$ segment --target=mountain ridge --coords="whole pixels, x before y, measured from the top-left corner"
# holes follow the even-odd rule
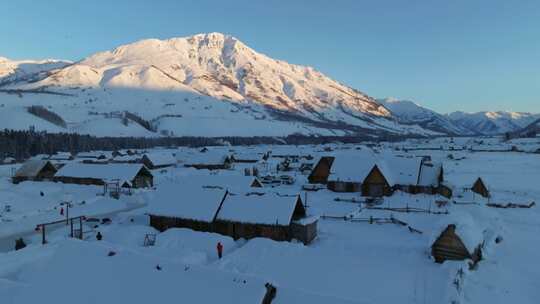
[[[468,113],[463,111],[457,111],[446,114],[440,114],[419,104],[409,100],[402,100],[395,98],[377,99],[396,116],[402,123],[415,123],[425,128],[456,135],[495,135],[518,131],[526,126],[536,119],[540,118],[540,114],[536,114],[525,112],[499,111],[485,111]]]
[[[472,134],[469,129],[438,113],[418,106],[421,115],[404,114],[396,109],[396,105],[377,99],[328,77],[312,67],[290,64],[257,52],[233,36],[216,33],[209,33],[163,40],[146,39],[93,54],[77,62],[61,61],[34,61],[27,67],[28,61],[0,61],[0,94],[4,95],[1,106],[13,114],[5,117],[19,117],[20,123],[0,120],[0,128],[9,127],[24,129],[31,126],[58,133],[57,126],[51,126],[42,121],[32,124],[36,120],[25,113],[29,106],[41,106],[66,120],[66,131],[103,136],[113,135],[126,136],[278,136],[295,134],[312,135],[362,135],[376,137],[391,135],[430,136],[448,134]],[[124,113],[132,113],[153,124],[154,134],[125,122]]]

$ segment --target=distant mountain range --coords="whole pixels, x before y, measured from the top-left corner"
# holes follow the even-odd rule
[[[210,33],[166,40],[149,39],[118,47],[113,50],[95,54],[78,62],[55,60],[33,61],[14,61],[0,57],[0,128],[45,130],[51,132],[74,132],[99,136],[282,136],[294,134],[313,135],[360,135],[376,138],[382,136],[409,136],[496,134],[523,127],[540,116],[523,113],[487,113],[441,115],[410,102],[387,99],[377,100],[357,90],[342,84],[309,67],[295,65],[268,57],[256,52],[234,37],[217,33]]]
[[[421,126],[427,129],[443,133],[459,135],[492,135],[503,134],[509,132],[515,132],[525,128],[540,118],[540,114],[535,114],[519,112],[506,112],[502,111],[494,112],[485,112],[467,113],[459,111],[443,115],[423,107],[411,101],[388,98],[377,100],[392,112],[398,119],[401,123],[416,124]]]

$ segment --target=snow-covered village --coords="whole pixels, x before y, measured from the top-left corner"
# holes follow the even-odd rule
[[[150,303],[327,304],[537,304],[540,300],[540,268],[536,246],[540,233],[540,21],[539,1],[375,1],[353,0],[319,1],[178,0],[48,1],[6,0],[0,5],[0,278],[0,304],[146,304]]]
[[[0,262],[1,298],[8,303],[29,303],[41,300],[53,301],[58,295],[84,303],[95,303],[99,296],[88,290],[99,290],[110,302],[139,303],[153,299],[156,293],[165,298],[191,297],[200,303],[210,303],[221,296],[234,303],[458,303],[464,300],[475,304],[490,299],[528,303],[537,290],[538,266],[530,262],[536,255],[530,244],[537,237],[540,193],[536,186],[540,176],[540,139],[501,144],[497,137],[480,140],[469,138],[445,138],[387,143],[304,145],[213,146],[194,148],[159,148],[144,150],[95,151],[74,155],[67,153],[35,156],[21,164],[1,165]]]

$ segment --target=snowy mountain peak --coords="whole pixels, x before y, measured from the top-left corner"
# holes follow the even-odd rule
[[[471,134],[470,131],[455,124],[443,115],[421,106],[413,101],[405,100],[401,100],[394,98],[385,98],[378,101],[391,111],[398,119],[401,123],[408,124],[415,124],[431,131],[448,134],[457,134],[462,135]]]
[[[208,33],[179,38],[172,38],[167,40],[147,39],[120,46],[110,51],[100,52],[78,62],[59,69],[51,69],[46,76],[24,83],[9,86],[18,90],[45,91],[79,97],[90,94],[86,99],[107,102],[114,96],[114,109],[135,112],[159,124],[158,118],[168,114],[173,107],[180,107],[179,100],[191,100],[196,96],[213,98],[213,106],[207,105],[204,112],[213,112],[212,106],[227,107],[226,112],[241,113],[257,120],[276,120],[294,124],[296,132],[311,134],[345,134],[362,133],[433,134],[417,126],[400,125],[388,110],[374,99],[359,91],[346,86],[330,78],[310,67],[291,64],[280,60],[276,60],[255,51],[233,36],[216,33]],[[144,97],[144,101],[154,104],[159,110],[149,112],[127,104],[125,94],[129,95],[129,104],[136,104],[135,100],[150,92],[155,95],[170,95],[166,98]],[[174,117],[186,116],[185,109],[178,110]],[[102,90],[108,90],[106,97],[100,96]],[[223,113],[210,115],[223,118]],[[166,103],[168,110],[161,109]],[[87,111],[95,112],[94,108]]]
[[[0,94],[4,95],[3,106],[14,113],[26,113],[26,108],[33,105],[46,107],[64,120],[59,126],[74,132],[108,136],[113,128],[126,130],[115,135],[157,136],[161,134],[173,135],[222,136],[288,135],[297,133],[311,135],[351,135],[410,134],[421,135],[478,133],[468,125],[456,122],[458,114],[445,116],[425,108],[414,102],[392,98],[378,101],[359,91],[337,82],[311,67],[292,64],[271,58],[254,50],[235,37],[219,33],[204,33],[187,37],[173,38],[165,40],[147,39],[120,46],[112,50],[97,53],[75,63],[61,61],[0,61]],[[137,115],[146,122],[137,121],[145,130],[132,128],[123,120],[124,126],[119,127],[121,113],[127,112]],[[0,127],[27,128],[32,120],[30,116],[22,126],[12,122]],[[484,122],[480,128],[495,129]],[[501,116],[498,112],[484,115],[493,117]],[[57,126],[49,126],[44,129],[57,131]],[[513,120],[521,114],[512,114]]]
[[[459,111],[448,114],[448,117],[457,124],[463,127],[474,131],[479,134],[491,135],[517,131],[525,127],[540,118],[540,114],[534,114],[522,112],[489,111],[485,112],[468,113]]]

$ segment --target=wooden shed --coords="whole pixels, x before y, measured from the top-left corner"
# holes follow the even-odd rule
[[[22,165],[16,172],[12,178],[12,183],[16,184],[23,181],[38,181],[51,180],[57,171],[56,167],[49,161],[45,160],[29,160]]]
[[[145,188],[153,186],[153,175],[144,165],[138,164],[96,164],[70,163],[60,169],[54,176],[53,180],[59,182],[86,185],[105,185],[107,182],[116,181],[123,185],[127,181],[133,188]]]
[[[469,248],[467,246],[461,238],[456,232],[456,225],[450,223],[431,246],[431,252],[433,257],[437,263],[442,263],[447,260],[461,260],[470,259],[474,262],[478,262],[482,257],[482,244],[480,241]]]
[[[487,198],[490,197],[490,194],[488,189],[482,178],[479,177],[474,183],[471,189],[471,191],[480,195],[483,197]]]
[[[325,184],[327,183],[331,168],[335,158],[330,156],[326,156],[320,158],[318,162],[312,170],[308,178],[309,183],[316,184]]]

